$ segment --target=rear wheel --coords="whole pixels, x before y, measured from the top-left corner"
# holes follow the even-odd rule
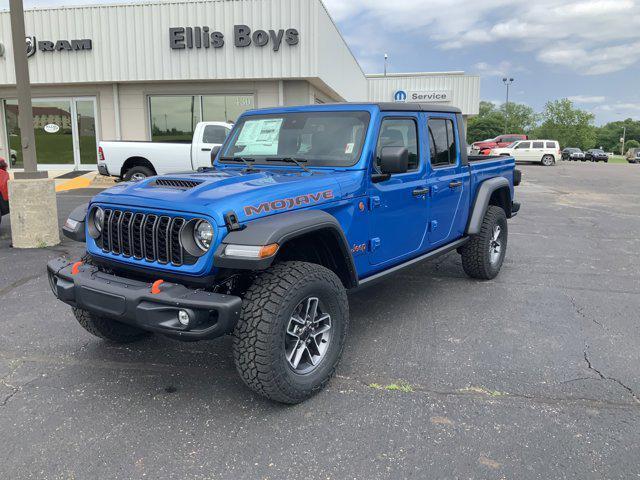
[[[125,173],[123,177],[125,181],[138,181],[145,180],[146,178],[154,176],[155,174],[150,168],[143,166],[135,166],[130,169]]]
[[[496,277],[500,270],[506,253],[508,233],[507,219],[504,211],[501,207],[490,205],[486,213],[479,233],[472,236],[468,242],[461,247],[462,263],[465,273],[472,278],[488,280]]]
[[[555,158],[552,156],[554,155],[544,155],[542,158],[541,162],[543,166],[553,166],[555,163]]]
[[[331,271],[320,265],[295,261],[278,264],[259,275],[244,295],[241,317],[234,331],[234,358],[237,369],[243,380],[252,390],[272,400],[284,403],[299,403],[322,389],[333,375],[342,353],[348,322],[348,303],[345,289],[337,276]]]
[[[143,339],[149,337],[151,333],[132,326],[102,317],[96,315],[85,310],[73,308],[73,312],[80,325],[91,334],[97,337],[110,342],[122,344],[135,342]]]

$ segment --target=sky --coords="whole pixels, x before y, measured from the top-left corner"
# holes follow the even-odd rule
[[[323,0],[353,52],[366,73],[380,73],[383,69],[385,52],[389,55],[389,72],[406,72],[460,70],[481,76],[481,99],[498,103],[504,102],[506,90],[501,79],[506,76],[515,78],[510,93],[510,100],[529,105],[540,112],[548,100],[570,98],[578,107],[594,112],[597,124],[630,117],[640,121],[640,0],[399,0]],[[24,0],[25,8],[92,3],[117,3],[119,0],[104,2],[93,0]],[[0,0],[0,8],[8,8],[8,0]]]

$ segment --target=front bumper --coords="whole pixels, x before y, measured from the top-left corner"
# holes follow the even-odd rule
[[[160,292],[156,294],[150,292],[153,284],[101,272],[97,267],[83,264],[73,274],[73,263],[61,258],[48,262],[47,269],[51,288],[57,298],[67,304],[77,308],[149,331],[161,333],[183,340],[203,340],[215,338],[232,331],[239,317],[242,302],[239,297],[192,289],[176,283],[164,283],[159,287]],[[190,318],[189,324],[185,326],[178,321],[178,313],[181,309],[186,311]]]

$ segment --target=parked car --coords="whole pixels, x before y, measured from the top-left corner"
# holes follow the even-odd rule
[[[472,145],[472,154],[488,155],[493,148],[501,148],[506,147],[516,141],[523,140],[527,140],[529,136],[522,134],[507,134],[505,135],[500,135],[492,139],[475,142]]]
[[[562,159],[565,160],[581,161],[585,161],[585,155],[580,148],[565,148],[562,152]]]
[[[560,159],[562,154],[560,150],[558,142],[554,140],[528,140],[524,141],[517,141],[505,148],[497,148],[491,150],[491,155],[500,155],[513,156],[517,162],[538,162],[545,166],[551,166],[556,164],[556,161]]]
[[[2,158],[0,158],[0,225],[2,220],[2,216],[9,214],[9,204],[8,187],[9,175],[7,172],[7,165],[6,161]]]
[[[640,163],[640,148],[629,148],[627,152],[625,156],[625,157],[629,163]]]
[[[595,162],[604,161],[605,163],[609,161],[609,156],[603,150],[599,149],[590,149],[585,152],[585,160]]]
[[[225,122],[200,122],[196,126],[191,143],[177,142],[145,142],[123,141],[106,141],[100,142],[98,152],[98,170],[100,174],[107,176],[115,176],[128,181],[139,181],[151,176],[193,170],[211,165],[210,160],[212,147],[218,147],[222,144],[233,125]]]
[[[56,298],[72,306],[76,319],[90,334],[117,343],[134,342],[154,332],[189,341],[210,339],[233,332],[234,362],[243,381],[257,393],[279,402],[299,403],[324,387],[334,373],[344,347],[349,318],[347,290],[364,287],[414,264],[456,250],[461,256],[463,269],[471,278],[490,279],[497,277],[507,252],[508,220],[518,212],[520,205],[514,201],[514,187],[519,178],[513,158],[466,157],[464,120],[459,109],[429,104],[382,103],[321,105],[245,111],[215,158],[214,168],[196,173],[162,176],[135,183],[124,183],[97,194],[89,204],[74,210],[64,227],[66,236],[86,242],[87,255],[80,262],[59,258],[48,263],[49,282]]]

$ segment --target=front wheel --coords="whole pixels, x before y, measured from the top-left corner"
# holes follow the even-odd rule
[[[544,155],[542,158],[541,162],[543,166],[551,166],[555,164],[555,158],[551,155]]]
[[[495,278],[499,273],[505,257],[507,245],[508,231],[506,214],[502,208],[491,205],[487,210],[479,233],[472,236],[470,240],[461,247],[462,263],[465,273],[472,278],[488,280]]]
[[[233,350],[236,367],[245,384],[261,395],[277,402],[293,404],[303,401],[322,389],[333,375],[342,353],[348,325],[348,305],[346,291],[340,280],[333,272],[322,266],[315,264],[294,261],[277,264],[259,275],[244,295],[241,316],[234,330]]]

